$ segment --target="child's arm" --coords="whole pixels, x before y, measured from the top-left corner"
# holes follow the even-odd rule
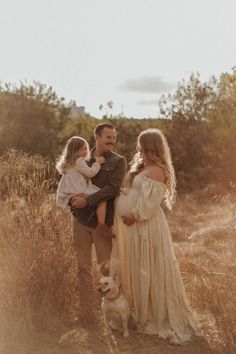
[[[91,167],[88,166],[86,162],[83,158],[78,158],[76,161],[75,166],[78,171],[85,176],[89,178],[91,178],[93,177],[97,174],[101,167],[101,164],[98,162],[93,163]]]

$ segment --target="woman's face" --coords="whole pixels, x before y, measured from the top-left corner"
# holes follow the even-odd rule
[[[140,153],[140,157],[142,158],[144,162],[150,164],[148,163],[152,163],[153,159],[153,153],[149,151],[145,151],[141,144],[140,143],[139,141],[136,148],[139,153]]]
[[[144,162],[146,160],[146,156],[144,152],[144,150],[140,143],[138,141],[136,149],[138,153],[139,153],[141,158],[143,158]]]
[[[136,147],[136,151],[141,154],[142,154],[142,148],[139,142],[138,142]]]

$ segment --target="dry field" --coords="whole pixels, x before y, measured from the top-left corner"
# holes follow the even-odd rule
[[[139,335],[132,329],[129,338],[123,338],[121,334],[115,332],[109,337],[105,335],[99,307],[100,298],[97,294],[96,310],[97,322],[86,328],[72,321],[79,309],[79,298],[76,288],[76,279],[77,269],[75,257],[71,248],[71,237],[70,214],[62,212],[55,207],[55,201],[53,192],[55,181],[51,171],[45,172],[45,162],[39,157],[32,158],[11,152],[1,159],[0,186],[1,207],[0,214],[0,354],[80,354],[84,353],[99,354],[107,353],[164,354],[174,353],[178,354],[235,353],[236,306],[235,302],[236,296],[236,199],[233,186],[230,193],[220,195],[216,187],[211,186],[204,191],[198,191],[191,195],[179,196],[174,211],[167,215],[171,229],[176,250],[191,305],[199,315],[202,326],[202,335],[195,338],[191,344],[184,346],[173,346],[155,336]],[[94,256],[95,283],[99,275]]]

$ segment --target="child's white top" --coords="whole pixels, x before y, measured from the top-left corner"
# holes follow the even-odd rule
[[[97,162],[93,163],[91,167],[88,166],[84,158],[80,157],[76,161],[74,166],[68,168],[66,172],[62,176],[59,183],[56,196],[56,204],[60,207],[65,209],[68,205],[69,199],[73,196],[80,194],[89,195],[95,193],[100,189],[98,187],[92,184],[91,178],[97,174],[101,167]]]

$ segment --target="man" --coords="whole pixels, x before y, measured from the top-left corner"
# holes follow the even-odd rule
[[[112,151],[116,141],[116,132],[114,126],[108,123],[98,124],[94,131],[95,147],[91,152],[91,158],[88,165],[91,165],[95,160],[96,156],[104,156],[105,161],[97,175],[93,177],[92,182],[100,188],[99,191],[86,197],[78,196],[72,198],[73,228],[73,243],[78,262],[78,287],[80,299],[81,317],[91,321],[93,316],[94,289],[92,267],[92,244],[95,244],[97,260],[103,274],[106,275],[106,269],[104,266],[108,260],[109,262],[112,245],[112,239],[101,234],[101,228],[99,232],[94,232],[97,225],[96,206],[103,201],[107,201],[106,224],[111,227],[113,223],[114,211],[114,201],[120,189],[126,170],[127,165],[126,160],[123,156],[117,154]]]

